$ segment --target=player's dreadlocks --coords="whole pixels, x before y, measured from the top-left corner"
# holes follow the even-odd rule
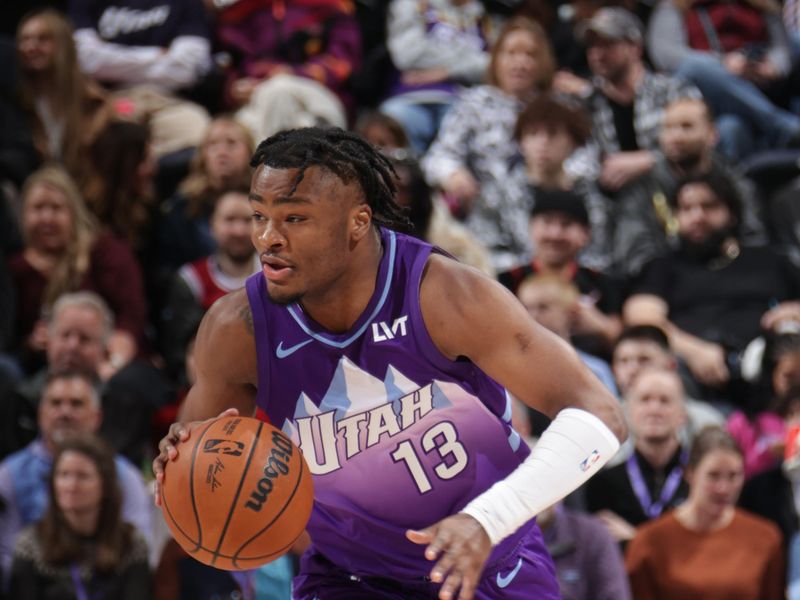
[[[293,194],[304,176],[305,169],[311,166],[321,166],[331,171],[346,183],[357,180],[364,193],[366,202],[372,209],[374,222],[391,228],[402,227],[407,228],[409,223],[405,209],[395,202],[396,187],[395,180],[397,175],[390,161],[375,148],[359,136],[338,128],[322,128],[312,127],[283,131],[268,138],[259,144],[250,163],[253,168],[263,165],[279,169],[296,168],[300,170],[289,195]]]

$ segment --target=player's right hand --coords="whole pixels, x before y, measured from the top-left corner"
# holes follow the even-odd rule
[[[163,482],[165,466],[169,461],[174,460],[178,457],[177,445],[186,441],[189,439],[191,431],[207,421],[195,421],[187,423],[177,422],[172,424],[167,435],[158,443],[159,453],[155,458],[152,465],[156,483],[155,488],[155,502],[156,506],[161,506],[161,486]],[[229,416],[235,416],[239,414],[237,409],[231,408],[224,411],[213,419]]]
[[[439,593],[438,600],[472,600],[477,587],[486,561],[492,549],[490,538],[481,524],[473,517],[464,513],[459,513],[448,517],[422,530],[407,530],[406,537],[412,542],[426,545],[425,556],[429,561],[437,560],[430,574],[431,580],[436,583],[443,583]]]

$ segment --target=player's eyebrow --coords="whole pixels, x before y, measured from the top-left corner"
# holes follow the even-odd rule
[[[291,196],[280,196],[275,199],[275,205],[296,204],[312,204],[312,200],[302,196],[293,195]],[[257,202],[261,204],[265,204],[263,197],[257,194],[251,192],[248,197],[249,201]]]
[[[312,204],[312,200],[308,198],[301,196],[291,195],[293,196],[280,196],[275,199],[275,205],[294,204]]]

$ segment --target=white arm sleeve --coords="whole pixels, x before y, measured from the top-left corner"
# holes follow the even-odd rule
[[[582,409],[568,408],[560,412],[545,431],[527,459],[508,476],[471,501],[462,511],[476,519],[488,534],[493,545],[511,534],[537,514],[575,490],[599,470],[619,449],[620,445],[615,435],[598,417]]]

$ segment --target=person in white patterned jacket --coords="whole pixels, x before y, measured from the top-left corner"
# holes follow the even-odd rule
[[[527,227],[529,206],[526,196],[512,197],[505,195],[503,183],[510,175],[515,160],[519,160],[518,146],[513,140],[513,131],[518,116],[526,102],[550,87],[554,69],[554,59],[545,32],[534,22],[521,18],[510,21],[500,34],[492,51],[487,84],[469,89],[462,94],[444,118],[437,137],[422,162],[426,178],[431,185],[438,186],[458,207],[467,225],[478,240],[489,250],[493,268],[497,271],[504,271],[526,260],[529,256]]]

